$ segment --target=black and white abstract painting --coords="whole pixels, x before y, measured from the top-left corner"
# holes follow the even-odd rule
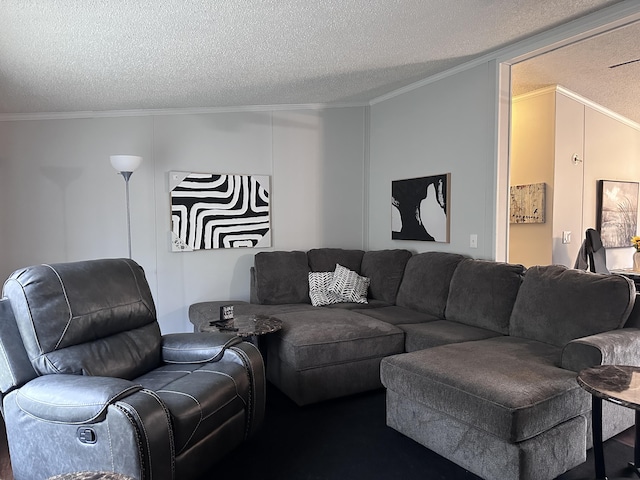
[[[444,242],[449,242],[450,219],[449,212],[450,186],[450,173],[439,175],[392,181],[392,239],[401,240],[414,240]]]
[[[172,251],[191,251],[205,249],[270,247],[271,243],[270,210],[270,177],[258,175],[235,175],[183,172],[169,172],[172,236]]]

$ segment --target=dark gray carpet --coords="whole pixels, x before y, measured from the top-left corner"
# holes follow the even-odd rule
[[[257,436],[230,454],[202,479],[235,478],[243,480],[419,480],[474,480],[479,478],[386,426],[385,421],[385,396],[382,390],[299,408],[274,387],[269,385],[266,422]],[[632,475],[624,469],[633,457],[633,449],[612,438],[605,445],[608,477]],[[557,480],[572,480],[594,478],[593,459],[590,451],[586,463],[560,476]]]

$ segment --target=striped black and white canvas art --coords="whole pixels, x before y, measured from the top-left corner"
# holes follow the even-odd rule
[[[270,177],[257,175],[233,175],[185,172],[169,172],[171,199],[172,251],[191,251],[203,249],[271,247],[270,208]]]

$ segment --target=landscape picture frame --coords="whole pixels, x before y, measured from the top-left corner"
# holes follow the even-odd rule
[[[639,183],[630,181],[606,180],[598,180],[597,191],[597,218],[596,227],[600,234],[604,248],[618,248],[631,246],[631,238],[637,234],[637,224],[639,189]]]

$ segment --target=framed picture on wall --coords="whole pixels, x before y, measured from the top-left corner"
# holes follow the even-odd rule
[[[261,175],[235,175],[171,171],[169,175],[171,218],[172,251],[179,252],[207,249],[271,247],[270,197],[270,177]]]
[[[545,223],[545,207],[546,183],[535,183],[537,184],[516,185],[510,186],[510,223]]]
[[[639,182],[604,180],[599,180],[597,192],[597,225],[603,244],[605,248],[627,247],[631,246],[631,238],[637,234],[637,224],[639,189]]]
[[[450,193],[451,173],[439,175],[392,181],[392,240],[414,240],[444,242],[448,243],[450,239]]]

